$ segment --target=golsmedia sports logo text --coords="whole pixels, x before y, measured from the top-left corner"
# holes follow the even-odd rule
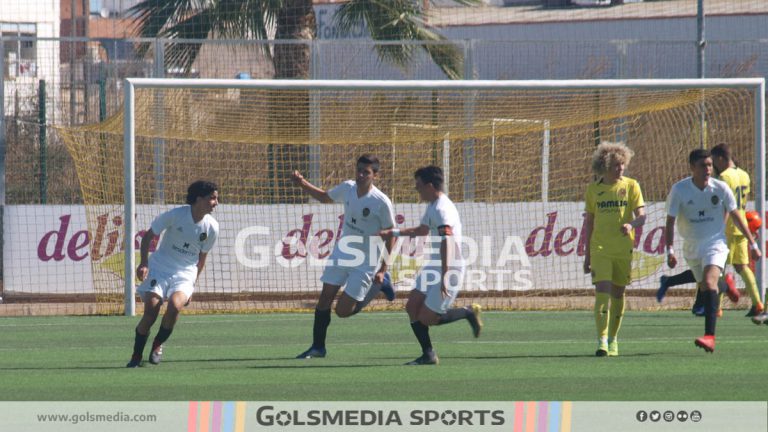
[[[480,409],[464,410],[404,409],[390,410],[348,409],[331,410],[325,409],[311,409],[307,410],[289,409],[277,409],[272,405],[262,405],[256,411],[256,422],[261,426],[274,426],[278,427],[293,426],[424,426],[436,427],[457,426],[500,426],[505,424],[504,410],[486,410]]]

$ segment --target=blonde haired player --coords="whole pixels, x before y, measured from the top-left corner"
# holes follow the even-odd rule
[[[592,169],[597,179],[588,185],[585,198],[586,210],[585,228],[587,241],[584,265],[584,272],[592,274],[592,280],[596,290],[594,312],[598,338],[598,346],[595,355],[599,357],[608,356],[618,356],[618,344],[617,335],[622,322],[625,305],[625,287],[631,282],[631,265],[634,242],[634,230],[645,223],[645,206],[640,186],[634,179],[623,176],[624,171],[634,154],[624,143],[603,142],[597,148],[592,157]]]
[[[761,314],[764,309],[757,287],[755,276],[749,266],[750,259],[747,238],[743,236],[734,223],[733,218],[729,218],[726,223],[726,235],[729,251],[728,259],[726,264],[731,264],[744,282],[746,291],[752,301],[752,305],[746,316],[751,317]],[[711,152],[714,168],[719,178],[727,184],[733,193],[736,201],[737,212],[741,218],[745,218],[747,199],[750,192],[750,179],[749,174],[734,163],[729,145],[721,143],[712,148]]]

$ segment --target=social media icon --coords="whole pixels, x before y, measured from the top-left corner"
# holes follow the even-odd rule
[[[677,417],[678,421],[683,422],[687,421],[688,417],[688,413],[684,411],[680,411],[677,413]]]
[[[650,412],[649,416],[651,421],[656,422],[658,422],[661,418],[661,414],[659,411],[655,411]]]
[[[663,415],[664,420],[667,422],[672,422],[675,418],[675,414],[671,411],[665,411]]]
[[[636,417],[637,421],[641,422],[645,422],[647,420],[648,416],[648,414],[644,411],[641,410],[636,413]]]
[[[695,410],[690,413],[690,417],[691,421],[696,422],[698,422],[702,420],[702,415],[700,411],[696,410]]]

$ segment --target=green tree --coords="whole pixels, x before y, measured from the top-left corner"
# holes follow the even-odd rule
[[[179,39],[206,39],[212,37],[232,39],[268,39],[268,30],[275,29],[275,39],[312,41],[316,36],[316,20],[311,0],[144,0],[131,9],[137,24],[137,32],[140,37]],[[363,24],[375,41],[413,41],[428,42],[420,45],[449,79],[460,79],[463,75],[463,52],[454,45],[443,42],[445,38],[429,26],[421,0],[350,0],[340,7],[333,18],[340,31],[348,31]],[[264,53],[273,61],[276,78],[310,78],[310,44],[277,43],[273,55],[267,49]],[[200,50],[201,44],[180,43],[171,45],[166,53],[166,66],[189,70]],[[381,59],[405,67],[412,61],[416,48],[408,44],[382,44],[375,47]],[[481,0],[451,0],[458,5],[477,5]],[[147,44],[139,49],[145,51],[150,48]]]

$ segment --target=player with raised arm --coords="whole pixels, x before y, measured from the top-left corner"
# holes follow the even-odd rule
[[[156,217],[142,238],[140,249],[140,263],[136,270],[137,278],[142,282],[137,291],[144,304],[144,313],[135,330],[134,350],[127,367],[134,368],[141,365],[144,350],[152,326],[158,317],[162,304],[167,300],[168,304],[157,334],[152,344],[149,361],[153,364],[159,364],[162,357],[164,343],[170,336],[178,319],[179,314],[190,301],[194,290],[194,284],[204,267],[208,254],[216,242],[219,230],[218,222],[210,215],[218,205],[218,186],[212,182],[200,180],[193,183],[188,187],[185,205],[167,211]],[[155,252],[149,256],[149,250],[153,239],[162,233],[164,234]]]
[[[730,215],[737,228],[747,240],[752,258],[756,260],[761,256],[759,249],[738,211],[736,200],[731,190],[726,183],[712,178],[713,162],[710,152],[704,149],[696,149],[689,154],[689,163],[692,175],[676,183],[672,187],[666,202],[667,214],[665,232],[668,266],[673,269],[678,262],[673,248],[675,223],[684,239],[684,256],[697,281],[698,289],[703,291],[705,314],[705,335],[695,339],[695,345],[710,353],[715,350],[715,330],[719,305],[717,283],[729,255],[725,232],[725,224],[726,214]]]
[[[595,296],[594,313],[598,338],[598,346],[595,355],[599,357],[610,356],[618,356],[618,333],[622,322],[625,305],[625,288],[631,281],[631,267],[634,242],[635,229],[643,225],[646,218],[642,191],[637,181],[622,174],[629,163],[634,153],[623,143],[604,142],[599,145],[593,155],[591,168],[598,179],[588,185],[585,198],[586,214],[585,227],[587,243],[585,249],[584,272],[592,275],[592,281],[595,286]]]
[[[425,247],[431,252],[416,278],[415,285],[409,296],[406,306],[412,329],[422,349],[422,355],[406,365],[436,365],[440,361],[433,349],[429,332],[429,326],[445,324],[465,319],[469,322],[475,338],[479,336],[483,325],[480,318],[481,308],[475,304],[469,307],[450,308],[458,294],[463,278],[465,266],[461,251],[462,235],[462,225],[456,206],[443,191],[444,178],[442,168],[435,166],[425,166],[415,171],[415,187],[421,199],[429,203],[418,227],[383,230],[380,235],[386,242],[401,236],[429,236],[429,242]],[[438,245],[430,244],[434,241],[439,241]]]
[[[374,155],[362,155],[357,159],[355,181],[348,180],[327,191],[314,186],[297,171],[292,172],[291,181],[321,203],[344,203],[343,231],[329,258],[321,278],[323,286],[315,308],[312,346],[295,358],[302,359],[326,357],[326,334],[331,321],[331,308],[339,290],[344,286],[344,290],[336,303],[335,312],[338,317],[345,318],[358,313],[371,299],[373,290],[381,290],[390,301],[394,299],[394,291],[389,281],[386,262],[379,257],[379,253],[371,250],[371,239],[376,237],[380,231],[394,227],[394,211],[390,199],[372,183],[378,178],[380,160]],[[392,250],[394,240],[385,243],[388,252]]]

